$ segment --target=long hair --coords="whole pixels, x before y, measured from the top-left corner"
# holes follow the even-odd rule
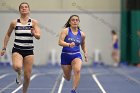
[[[80,22],[79,16],[77,15],[71,15],[70,17],[64,26],[66,28],[71,26],[69,23],[72,17],[76,16],[76,18],[77,16]],[[79,25],[78,28],[79,29],[80,29]]]

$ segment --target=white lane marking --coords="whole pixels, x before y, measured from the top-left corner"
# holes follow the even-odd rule
[[[13,91],[11,92],[14,93],[15,93],[20,90],[23,86],[24,85],[21,85]],[[37,75],[38,77],[38,74],[34,74],[30,79],[31,80],[35,78]]]
[[[0,89],[0,93],[1,93],[7,89],[15,84],[15,81],[9,84],[1,90]]]
[[[64,82],[65,78],[64,80],[64,77],[62,77],[60,85],[58,91],[58,93],[61,93]]]
[[[8,74],[4,74],[0,76],[0,80],[1,79],[11,74],[6,73]]]
[[[103,93],[107,93],[104,88],[103,88],[101,84],[97,78],[95,74],[92,75],[92,76],[95,81],[99,87],[102,92]]]
[[[60,82],[61,78],[62,76],[63,78],[63,72],[61,70],[58,76],[54,85],[50,93],[55,93],[55,91],[57,87],[57,86],[61,81]]]
[[[0,90],[0,93],[1,93],[7,89],[15,84],[15,82],[12,82]],[[9,73],[7,73],[5,74],[0,76],[0,79],[2,79],[6,77],[6,76],[13,75]]]

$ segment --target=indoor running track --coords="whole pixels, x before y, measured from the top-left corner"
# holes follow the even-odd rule
[[[131,66],[127,66],[113,67],[101,65],[95,65],[97,66],[84,67],[82,68],[81,75],[81,80],[79,86],[77,90],[77,93],[140,93],[140,68],[135,67]],[[72,84],[72,81],[65,81],[62,77],[62,71],[59,66],[39,66],[37,67],[33,67],[33,73],[31,77],[31,82],[28,91],[28,93],[70,93],[71,88]],[[16,75],[11,66],[0,66],[0,93],[22,93],[22,85],[18,86],[15,82],[15,79]]]

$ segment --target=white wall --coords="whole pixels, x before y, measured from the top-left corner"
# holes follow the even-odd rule
[[[100,49],[101,51],[102,59],[106,64],[110,64],[112,63],[111,54],[111,35],[110,31],[113,29],[120,31],[120,13],[118,12],[92,12],[94,11],[89,12],[86,10],[82,10],[82,8],[79,12],[69,11],[70,12],[65,11],[49,12],[51,11],[37,12],[32,12],[30,16],[38,20],[41,26],[41,31],[42,35],[40,40],[35,40],[34,45],[35,43],[35,64],[38,65],[46,64],[46,62],[47,62],[50,50],[55,49],[56,49],[57,54],[59,62],[60,61],[59,56],[60,58],[61,48],[57,43],[58,41],[58,34],[61,30],[63,26],[66,22],[71,14],[78,14],[80,17],[81,23],[80,21],[80,26],[82,30],[82,31],[86,33],[86,40],[88,52],[89,53],[88,55],[92,57],[93,55],[93,51],[96,49]],[[9,24],[11,21],[19,16],[19,14],[17,13],[9,12],[11,13],[5,12],[0,12],[0,22],[1,20],[0,27],[0,48],[2,48],[2,45],[3,39],[7,29],[8,29]],[[12,49],[14,36],[13,33],[10,41],[8,48],[10,51]],[[92,60],[88,60],[91,62],[92,62]],[[47,29],[44,28],[48,27],[47,28]]]
[[[61,61],[60,60],[61,47],[57,45],[58,39],[58,35],[64,25],[68,19],[70,15],[74,14],[78,14],[80,17],[81,22],[80,23],[81,28],[86,34],[86,41],[90,59],[89,61],[92,62],[93,53],[95,49],[99,49],[101,52],[102,60],[107,64],[111,64],[112,62],[111,55],[110,57],[111,51],[111,35],[110,30],[115,29],[119,34],[120,28],[120,10],[121,0],[0,0],[0,48],[2,48],[3,39],[10,23],[12,20],[19,17],[18,11],[18,7],[21,2],[25,1],[29,3],[31,10],[31,17],[37,19],[40,23],[41,28],[42,36],[40,40],[35,40],[34,45],[35,43],[35,64],[37,65],[46,64],[47,61],[48,63],[49,58],[49,54],[51,50],[55,49],[57,53],[57,60]],[[13,44],[14,37],[13,33],[9,43],[8,49],[11,51]]]
[[[28,2],[32,11],[44,11],[48,10],[46,11],[52,10],[50,11],[55,10],[55,11],[58,10],[78,10],[74,7],[77,6],[79,6],[85,9],[90,9],[94,11],[120,11],[121,1],[122,0],[0,0],[0,10],[5,10],[9,11],[9,8],[14,8],[12,9],[18,10],[18,7],[20,3],[24,1]]]

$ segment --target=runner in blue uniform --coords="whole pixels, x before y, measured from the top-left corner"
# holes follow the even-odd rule
[[[78,15],[72,15],[68,20],[64,27],[65,27],[61,33],[59,39],[59,45],[63,47],[61,55],[61,66],[63,70],[64,76],[65,79],[69,81],[71,77],[71,71],[75,72],[74,73],[73,78],[73,86],[71,92],[72,93],[76,93],[75,89],[76,90],[77,89],[80,79],[80,74],[82,63],[82,57],[80,51],[80,45],[84,53],[85,61],[87,62],[88,60],[87,55],[87,51],[85,41],[85,34],[80,30],[79,25],[80,20]]]
[[[118,35],[117,34],[113,29],[111,33],[112,35],[112,47],[113,45],[112,57],[115,62],[114,65],[116,68],[119,64],[119,50],[118,39]]]
[[[21,80],[22,72],[22,68],[23,66],[24,74],[23,91],[23,93],[27,93],[27,91],[30,81],[30,79],[32,68],[34,54],[33,51],[34,47],[33,42],[33,37],[37,38],[35,39],[40,39],[40,29],[36,20],[32,19],[29,17],[30,9],[29,4],[26,2],[24,2],[19,5],[20,18],[13,20],[10,25],[5,37],[4,40],[3,48],[1,52],[1,57],[5,53],[8,42],[12,32],[15,30],[15,36],[14,45],[12,51],[12,64],[13,68],[17,73],[16,83],[19,84],[23,83],[22,82]]]

